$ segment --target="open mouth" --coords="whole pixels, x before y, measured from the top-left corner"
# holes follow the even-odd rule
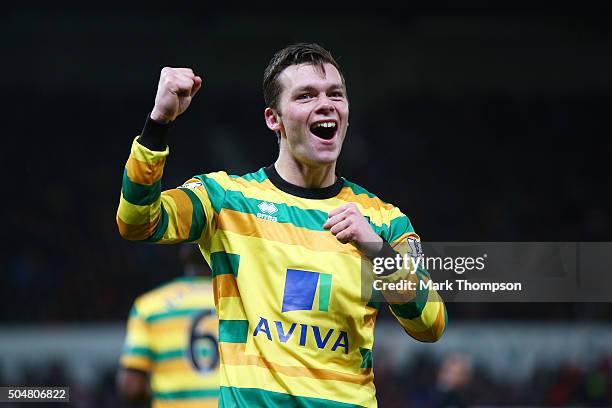
[[[316,136],[322,139],[326,140],[330,140],[335,136],[337,129],[337,123],[334,121],[322,121],[314,123],[310,128],[310,131]]]

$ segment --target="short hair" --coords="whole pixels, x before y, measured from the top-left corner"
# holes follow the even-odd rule
[[[279,103],[279,98],[282,91],[282,86],[277,79],[284,69],[290,66],[304,64],[311,64],[322,73],[324,73],[324,63],[332,64],[339,72],[344,86],[345,84],[344,76],[338,64],[329,51],[315,43],[298,43],[286,47],[275,53],[264,72],[263,83],[263,93],[266,106],[278,111]]]

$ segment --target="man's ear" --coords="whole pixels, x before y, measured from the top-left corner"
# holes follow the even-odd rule
[[[268,107],[264,110],[264,115],[267,127],[271,130],[277,133],[279,133],[282,127],[282,123],[280,119],[280,115],[277,114],[272,108]]]

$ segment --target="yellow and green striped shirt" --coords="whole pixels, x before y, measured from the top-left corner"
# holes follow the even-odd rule
[[[272,167],[238,177],[218,172],[196,176],[177,188],[162,192],[160,181],[168,151],[151,151],[134,140],[125,171],[117,219],[120,234],[127,239],[161,243],[197,242],[212,269],[215,301],[219,318],[220,386],[220,406],[376,407],[372,365],[375,320],[380,304],[361,297],[361,254],[353,244],[342,244],[323,226],[330,211],[347,203],[355,203],[377,234],[397,249],[409,238],[419,239],[408,218],[395,207],[382,201],[361,187],[341,177],[335,185],[339,188],[314,189],[325,194],[303,195],[287,188]],[[421,341],[436,341],[447,326],[445,306],[434,289],[418,293],[409,303],[391,305],[391,311],[409,335]],[[406,271],[398,271],[388,278],[393,280]],[[421,272],[421,279],[429,279],[427,272]]]
[[[150,374],[153,408],[217,407],[219,391],[218,320],[216,316],[211,279],[202,277],[181,277],[138,297],[135,301],[129,316],[125,344],[120,363],[124,368],[142,371]]]

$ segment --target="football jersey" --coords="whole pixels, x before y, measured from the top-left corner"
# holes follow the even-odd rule
[[[134,140],[124,174],[117,221],[122,236],[128,239],[162,243],[197,242],[212,269],[215,301],[219,318],[220,396],[219,406],[374,407],[376,403],[372,366],[375,321],[380,304],[363,297],[361,277],[362,254],[353,243],[342,244],[323,226],[330,211],[348,203],[354,203],[376,233],[398,250],[408,239],[419,240],[410,221],[398,208],[384,202],[358,185],[339,176],[332,186],[314,189],[298,187],[283,180],[272,166],[241,176],[218,172],[195,176],[180,187],[162,192],[160,181],[168,151],[151,151]],[[446,327],[446,310],[435,289],[415,293],[412,300],[402,304],[391,304],[391,311],[408,334],[421,341],[436,341]],[[406,275],[407,271],[399,270],[385,279],[394,280]],[[421,270],[418,278],[428,280],[428,274]]]
[[[218,321],[215,311],[211,279],[202,277],[181,277],[138,297],[133,304],[128,321],[126,338],[123,352],[120,361],[122,367],[141,371],[151,374],[152,408],[217,407],[219,390]]]

